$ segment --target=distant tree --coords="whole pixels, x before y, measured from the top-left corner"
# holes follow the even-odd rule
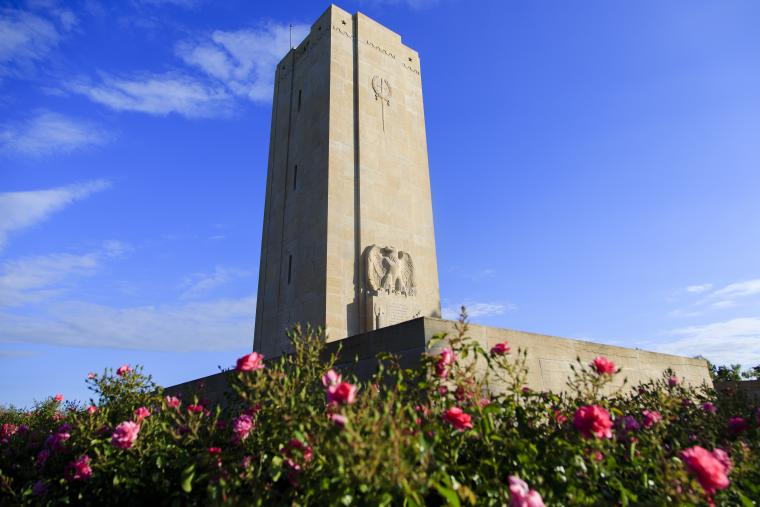
[[[741,375],[744,379],[751,380],[756,379],[760,379],[760,364],[750,368],[741,373]]]
[[[707,359],[700,355],[694,357],[700,359],[704,359],[707,363],[710,375],[713,381],[740,381],[744,378],[760,377],[760,365],[744,372],[741,372],[741,364],[733,364],[729,366],[720,365],[720,366],[714,364]]]
[[[729,366],[721,365],[714,369],[712,373],[713,380],[722,381],[742,381],[741,368],[741,364],[733,364]]]

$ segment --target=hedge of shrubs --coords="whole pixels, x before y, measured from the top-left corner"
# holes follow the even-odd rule
[[[365,383],[334,370],[335,355],[325,358],[322,333],[295,328],[291,335],[293,354],[265,362],[256,352],[240,358],[231,376],[234,391],[225,406],[212,406],[203,400],[168,397],[139,369],[125,366],[86,378],[95,397],[85,406],[55,396],[27,411],[8,408],[0,410],[0,504],[186,505],[191,504],[262,505],[503,505],[519,506],[638,505],[755,505],[760,497],[760,412],[738,394],[717,397],[711,389],[687,387],[669,371],[660,379],[610,394],[609,383],[615,375],[625,375],[604,356],[574,368],[567,395],[526,389],[526,353],[503,342],[486,351],[468,336],[464,317],[455,336],[446,336],[416,370],[402,370],[393,356],[380,357],[377,374]],[[489,385],[507,386],[496,395]]]

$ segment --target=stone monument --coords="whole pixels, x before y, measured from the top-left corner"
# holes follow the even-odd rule
[[[417,52],[403,44],[400,36],[360,13],[352,15],[333,5],[312,26],[309,35],[277,65],[275,79],[254,343],[254,349],[269,357],[280,354],[285,348],[285,330],[297,322],[323,326],[331,342],[421,316],[440,317],[440,303],[419,56]]]
[[[288,352],[286,330],[298,322],[324,327],[328,334],[328,352],[341,351],[337,366],[367,379],[375,369],[377,353],[395,353],[404,367],[417,365],[422,354],[438,352],[430,347],[432,336],[454,332],[454,322],[440,319],[440,304],[419,58],[415,51],[403,44],[400,36],[360,13],[352,15],[333,5],[315,22],[305,40],[283,58],[276,68],[258,291],[253,349],[270,359]],[[620,385],[625,377],[633,385],[661,375],[669,367],[687,384],[711,383],[705,360],[504,329],[472,325],[469,334],[487,350],[505,340],[528,351],[528,387],[545,391],[562,391],[577,357],[586,363],[598,355],[607,356],[624,370],[614,381]],[[227,373],[221,373],[168,388],[167,392],[190,396],[201,391],[207,399],[221,399],[227,387]]]

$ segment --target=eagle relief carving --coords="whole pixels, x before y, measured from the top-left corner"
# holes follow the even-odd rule
[[[367,250],[366,259],[366,278],[368,291],[378,294],[382,293],[389,294],[397,294],[405,296],[414,296],[416,292],[415,274],[414,265],[410,254],[399,250],[391,246],[381,247],[374,245]]]
[[[421,315],[416,299],[416,291],[415,270],[411,254],[391,246],[384,246],[372,245],[365,250],[366,330],[373,330],[399,323],[415,318]]]

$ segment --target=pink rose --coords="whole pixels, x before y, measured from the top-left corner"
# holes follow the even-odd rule
[[[237,360],[236,369],[238,371],[247,372],[260,370],[264,368],[263,355],[256,352],[251,353],[241,357]]]
[[[729,431],[735,434],[741,433],[747,429],[748,425],[747,421],[744,418],[736,416],[738,417],[733,417],[729,419],[727,424]]]
[[[357,387],[347,382],[342,382],[327,387],[327,397],[329,402],[341,404],[351,404],[355,402]]]
[[[246,439],[251,431],[255,427],[252,416],[246,414],[242,414],[233,421],[232,427],[234,435],[232,439],[236,442],[240,442]]]
[[[300,471],[304,465],[313,459],[313,452],[312,447],[298,439],[295,438],[288,441],[280,451],[283,455],[285,459],[285,463],[292,469],[296,471]]]
[[[701,405],[702,410],[709,412],[713,414],[717,413],[717,407],[711,402],[706,402]]]
[[[643,424],[645,428],[650,428],[662,420],[661,414],[657,411],[644,410],[642,413],[643,417]]]
[[[187,411],[191,413],[198,413],[203,412],[203,406],[199,404],[192,404],[187,406]]]
[[[436,375],[440,378],[444,378],[448,377],[449,373],[449,366],[455,362],[457,358],[452,349],[450,348],[446,348],[441,351],[440,356],[435,366],[436,371]]]
[[[711,496],[718,490],[728,488],[730,481],[727,475],[731,466],[727,466],[725,460],[730,464],[727,454],[723,451],[717,454],[714,452],[710,452],[699,446],[695,446],[681,451],[680,456],[689,471],[696,476],[697,480],[707,495]]]
[[[140,407],[134,411],[134,413],[137,418],[137,422],[139,423],[143,421],[143,420],[151,415],[151,412],[145,407]]]
[[[332,413],[328,415],[328,416],[331,421],[341,428],[344,427],[347,422],[347,417],[341,414],[336,413]]]
[[[84,455],[66,465],[64,473],[67,481],[77,481],[91,478],[92,474],[92,470],[89,464],[91,460],[88,455]]]
[[[169,408],[176,409],[180,407],[181,403],[180,399],[174,396],[166,396],[164,399],[165,403],[168,409]]]
[[[125,364],[121,366],[116,370],[117,375],[122,377],[130,371],[131,371],[129,364]]]
[[[46,440],[46,444],[51,450],[55,451],[59,451],[64,448],[63,443],[69,439],[71,435],[66,429],[59,428],[57,432],[49,436]]]
[[[529,489],[527,483],[515,475],[511,475],[508,479],[509,480],[510,502],[510,507],[545,507],[541,496],[537,491]]]
[[[668,378],[668,385],[672,387],[674,387],[678,385],[679,384],[679,380],[677,376],[674,375]]]
[[[119,424],[115,429],[111,439],[112,446],[122,449],[127,449],[131,448],[135,441],[140,430],[140,426],[138,423],[131,421],[126,421]]]
[[[90,405],[86,410],[89,415],[93,415],[98,409],[97,406],[93,405]]]
[[[457,401],[461,403],[464,402],[468,402],[474,397],[475,393],[471,390],[473,386],[467,386],[459,385],[455,391],[454,396]]]
[[[612,423],[609,413],[602,407],[595,405],[581,407],[576,411],[573,422],[576,429],[581,433],[584,438],[592,438],[595,436],[599,438],[612,438]]]
[[[511,346],[506,342],[502,342],[494,345],[490,350],[490,354],[493,356],[499,356],[509,354],[511,350]]]
[[[15,424],[9,423],[3,423],[0,429],[0,443],[7,443],[13,435],[17,432],[18,428]]]
[[[54,400],[57,402],[62,402],[64,399],[63,395],[59,393],[54,396]]]
[[[723,464],[726,470],[726,474],[730,472],[733,466],[732,461],[727,453],[723,449],[719,448],[715,448],[712,453],[715,458]]]
[[[462,431],[473,428],[473,425],[471,421],[471,416],[458,407],[453,407],[443,412],[445,413],[442,414],[443,419],[450,424],[457,430]]]
[[[343,377],[332,369],[323,375],[322,380],[323,387],[327,387],[335,385],[341,382]]]
[[[598,356],[592,361],[591,365],[598,374],[603,375],[611,375],[615,373],[616,369],[616,365],[612,361],[607,358],[603,356]]]

